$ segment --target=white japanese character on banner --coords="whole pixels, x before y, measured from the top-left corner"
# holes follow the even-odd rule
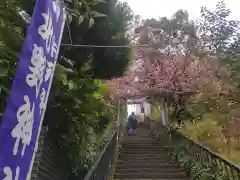
[[[43,25],[39,26],[38,31],[39,35],[45,40],[47,53],[50,53],[51,50],[51,56],[55,58],[56,58],[57,52],[57,45],[55,41],[55,38],[53,28],[52,17],[50,13],[49,8],[47,14],[46,13],[42,13],[43,19],[44,17],[45,23]]]
[[[13,151],[13,155],[17,155],[20,142],[21,139],[23,145],[21,155],[22,156],[24,155],[26,146],[30,144],[32,136],[33,125],[34,121],[34,113],[35,105],[33,104],[31,110],[31,106],[29,97],[26,94],[24,97],[25,104],[24,104],[18,109],[17,114],[18,123],[12,131],[11,135],[12,135],[13,138],[16,138],[16,140]]]
[[[41,86],[43,82],[43,76],[46,65],[46,57],[45,57],[43,52],[43,48],[38,46],[35,43],[34,46],[31,59],[31,65],[33,65],[29,67],[29,68],[32,73],[27,75],[26,77],[26,81],[29,86],[32,87],[36,86],[36,97],[38,97],[39,91]]]
[[[61,11],[60,8],[59,0],[54,1],[52,2],[53,8],[53,10],[56,15],[56,20],[58,21]]]
[[[6,175],[4,179],[2,180],[19,180],[20,167],[17,167],[16,170],[15,178],[12,171],[10,167],[5,167],[3,170],[4,174]]]
[[[54,64],[53,62],[47,62],[46,72],[45,77],[45,81],[44,79],[45,82],[49,80],[53,74],[53,70]]]
[[[47,103],[46,102],[46,91],[43,87],[42,90],[40,97],[40,116],[42,116],[43,109],[44,111],[46,108]]]
[[[57,51],[58,49],[57,44],[55,38],[55,36],[53,36],[53,38],[51,39],[53,39],[52,43],[51,52],[51,57],[55,58],[53,59],[56,60],[57,58]]]

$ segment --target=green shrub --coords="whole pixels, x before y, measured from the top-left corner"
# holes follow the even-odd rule
[[[185,147],[178,144],[179,145],[171,145],[171,147],[167,147],[171,150],[171,155],[173,160],[181,167],[183,167],[186,171],[187,175],[192,179],[190,180],[226,180],[227,178],[225,175],[213,167],[209,165],[210,166],[206,166],[201,163],[196,159],[188,155],[185,150]]]

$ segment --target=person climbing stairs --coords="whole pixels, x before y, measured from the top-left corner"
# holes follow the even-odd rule
[[[143,180],[185,180],[189,179],[182,168],[180,168],[172,162],[171,158],[163,144],[152,137],[150,130],[146,127],[139,125],[138,130],[136,136],[128,136],[123,142],[121,146],[121,151],[116,165],[115,176],[115,180],[134,180],[132,179]]]

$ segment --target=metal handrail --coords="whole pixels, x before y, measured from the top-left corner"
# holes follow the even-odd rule
[[[105,146],[102,152],[100,153],[92,167],[87,174],[84,179],[85,180],[105,180],[112,176],[112,168],[115,163],[116,159],[117,145],[117,134],[115,131],[112,136],[108,142]]]
[[[200,161],[200,162],[206,166],[210,166],[216,168],[225,175],[226,175],[228,180],[240,180],[240,167],[239,167],[228,160],[218,155],[206,147],[205,147],[198,142],[193,140],[188,137],[187,137],[175,129],[168,128],[159,123],[154,123],[159,127],[161,139],[164,139],[165,143],[170,143],[165,141],[167,141],[174,140],[180,142],[181,142],[185,149],[188,154],[193,157]]]

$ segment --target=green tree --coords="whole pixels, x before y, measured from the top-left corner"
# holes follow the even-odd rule
[[[159,18],[159,20],[153,19],[148,19],[143,21],[143,25],[139,27],[135,30],[136,33],[141,32],[142,34],[145,30],[146,31],[152,33],[152,37],[151,42],[153,44],[159,45],[161,46],[157,49],[160,50],[167,50],[167,53],[173,49],[179,49],[179,50],[184,48],[186,52],[187,51],[190,50],[194,48],[197,42],[196,27],[193,21],[190,21],[188,17],[188,12],[183,10],[178,10],[171,18],[163,17]],[[145,31],[146,36],[142,36],[141,41],[143,43],[149,42],[148,35]],[[146,29],[150,29],[150,31],[148,30]]]
[[[114,108],[108,101],[106,97],[108,93],[106,87],[104,89],[103,79],[121,75],[127,66],[130,59],[131,49],[83,48],[77,48],[69,46],[61,46],[59,58],[59,64],[57,64],[54,80],[44,121],[44,125],[49,126],[51,138],[57,141],[66,153],[70,162],[70,166],[74,174],[79,174],[87,169],[95,157],[101,147],[102,139],[106,129],[114,118],[115,113]],[[128,40],[125,36],[132,22],[133,13],[126,3],[121,3],[116,1],[88,0],[66,0],[65,2],[68,7],[68,20],[65,29],[63,39],[63,43],[84,44],[109,45],[119,45],[128,44]],[[10,89],[18,58],[26,31],[27,25],[21,17],[19,12],[26,12],[32,14],[35,2],[34,0],[12,0],[0,2],[0,24],[0,70],[1,74],[0,79],[1,114],[4,110],[9,90]]]
[[[24,26],[24,22],[20,17],[18,13],[19,11],[19,4],[13,0],[8,0],[10,1],[1,1],[0,4],[0,60],[0,102],[1,100],[0,108],[0,121],[1,123],[2,112],[4,111],[6,102],[7,100],[9,90],[11,86],[12,80],[16,67],[16,65],[23,40],[23,36],[22,27]]]
[[[92,6],[94,21],[94,25],[89,30],[89,18],[78,16],[76,17],[73,13],[72,20],[70,26],[70,33],[66,29],[63,43],[71,43],[69,36],[71,34],[73,44],[79,44],[102,45],[124,45],[130,42],[125,38],[125,34],[128,29],[128,22],[130,22],[133,16],[132,12],[126,3],[119,3],[112,1],[106,1],[106,3],[100,3]],[[61,52],[67,58],[73,60],[77,68],[82,67],[85,63],[89,63],[91,66],[87,73],[92,77],[108,79],[114,76],[119,76],[123,73],[127,66],[130,59],[130,49],[110,48],[95,48],[85,49],[87,48],[62,47]],[[78,24],[80,18],[84,19],[81,23],[81,25]]]
[[[239,44],[240,40],[240,31],[239,33],[240,26],[240,22],[236,20],[229,20],[229,16],[231,12],[226,6],[225,1],[220,1],[216,6],[215,10],[211,11],[204,7],[201,8],[201,13],[202,19],[199,23],[199,27],[200,37],[201,43],[206,47],[208,47],[211,52],[218,56],[220,66],[222,70],[226,70],[230,72],[230,78],[235,86],[239,88],[240,76],[239,72],[240,72],[240,60],[239,56],[240,48]]]
[[[202,44],[203,43],[215,52],[218,53],[227,53],[230,47],[235,45],[239,39],[239,21],[233,20],[229,20],[229,16],[231,12],[231,10],[227,8],[225,3],[223,2],[225,1],[221,1],[217,3],[215,10],[211,11],[206,7],[202,7],[201,9],[201,13],[202,19],[199,23],[199,31]]]

